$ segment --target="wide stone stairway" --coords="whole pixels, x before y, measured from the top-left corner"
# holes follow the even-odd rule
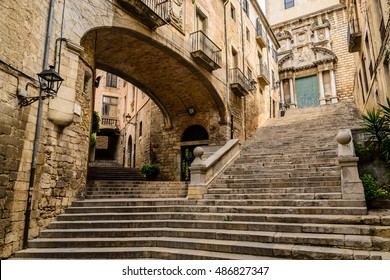
[[[93,259],[104,258],[215,259],[390,259],[390,217],[377,214],[368,214],[364,200],[343,200],[341,192],[341,173],[337,158],[337,144],[335,137],[339,128],[351,128],[361,125],[354,108],[350,103],[287,111],[286,117],[270,120],[242,145],[240,157],[211,185],[203,200],[186,199],[186,185],[178,182],[109,182],[97,181],[90,184],[84,200],[77,201],[43,231],[38,238],[29,242],[29,248],[16,253],[16,258],[86,258]]]

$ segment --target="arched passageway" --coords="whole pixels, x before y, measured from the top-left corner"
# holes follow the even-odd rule
[[[83,37],[82,45],[93,52],[95,67],[114,74],[133,84],[145,92],[156,104],[163,114],[166,127],[172,127],[177,117],[183,115],[188,115],[189,108],[193,108],[198,112],[214,112],[218,117],[219,123],[226,123],[226,109],[222,97],[222,93],[219,93],[210,80],[196,67],[178,53],[156,41],[146,35],[127,29],[115,27],[102,27],[90,31]]]

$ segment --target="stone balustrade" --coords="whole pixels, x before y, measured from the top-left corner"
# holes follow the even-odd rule
[[[359,176],[357,164],[358,164],[358,157],[356,157],[353,142],[352,134],[350,129],[340,129],[336,137],[338,144],[338,160],[340,164],[341,168],[341,176],[342,198],[346,200],[365,200],[364,188]]]
[[[204,152],[203,147],[196,147],[194,151],[195,159],[191,165],[190,169],[191,171],[191,180],[188,191],[188,198],[193,199],[197,199],[202,198],[207,191],[207,189],[210,184],[222,171],[226,169],[231,162],[239,155],[240,151],[239,139],[233,139],[228,141],[225,145],[215,152],[213,155],[206,159],[203,158]]]

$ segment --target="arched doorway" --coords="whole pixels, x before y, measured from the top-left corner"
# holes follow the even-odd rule
[[[190,181],[190,171],[189,167],[195,158],[193,154],[193,151],[197,146],[208,145],[208,141],[209,137],[208,133],[205,128],[199,125],[194,125],[189,127],[185,130],[181,139],[182,144],[181,151],[181,181]]]

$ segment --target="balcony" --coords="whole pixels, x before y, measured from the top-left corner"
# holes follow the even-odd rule
[[[257,19],[256,30],[256,40],[260,47],[262,48],[266,47],[266,34],[263,29],[262,26],[260,18]]]
[[[115,129],[117,128],[118,120],[116,117],[103,116],[101,117],[101,121],[100,128],[103,129]]]
[[[258,67],[259,72],[257,77],[259,81],[259,84],[263,86],[266,86],[270,84],[270,76],[268,68],[263,64],[260,64]]]
[[[358,20],[353,20],[349,22],[348,29],[348,51],[352,53],[360,50],[361,40],[362,35],[360,29]]]
[[[136,18],[141,22],[153,30],[157,28],[166,24],[169,22],[169,5],[171,0],[117,0],[117,3],[122,7],[130,14]]]
[[[241,70],[237,68],[232,68],[234,69],[230,69],[230,86],[232,90],[236,95],[241,96],[245,96],[253,89],[253,85],[244,75]]]
[[[201,31],[196,31],[198,32],[191,33],[190,36],[192,46],[191,55],[195,61],[203,67],[210,72],[217,69],[221,68],[221,49]]]

